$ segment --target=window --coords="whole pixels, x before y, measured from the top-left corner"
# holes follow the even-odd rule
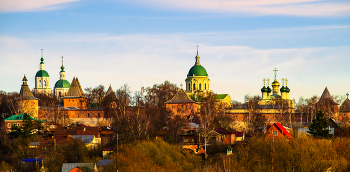
[[[55,127],[55,125],[50,125],[50,128],[54,129]]]
[[[39,84],[39,86],[42,86],[42,83],[40,79]]]
[[[232,133],[231,138],[234,139],[235,137],[234,133],[233,135]]]
[[[192,85],[188,84],[188,90],[191,90],[191,86]]]
[[[277,136],[277,131],[273,131],[273,136]]]
[[[89,114],[88,112],[88,116],[89,118]]]
[[[206,89],[206,84],[204,84],[204,88],[206,91],[207,87]]]
[[[46,79],[44,82],[44,86],[46,86]]]
[[[59,92],[59,97],[61,97],[61,92]]]
[[[199,90],[203,89],[201,87],[201,82],[199,85]]]
[[[193,90],[196,90],[196,87],[194,83],[193,86]]]
[[[8,123],[7,126],[9,128],[11,128],[11,123]]]

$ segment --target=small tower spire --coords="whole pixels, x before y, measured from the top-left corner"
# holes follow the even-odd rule
[[[63,59],[64,57],[62,55],[61,59],[62,57],[62,61],[61,72],[64,72]]]
[[[43,49],[41,49],[41,59],[40,66],[40,70],[45,70],[44,67],[44,62],[43,53]]]
[[[196,58],[196,62],[195,65],[200,65],[200,58],[198,54],[198,45],[196,46],[197,48],[197,54],[195,58]]]
[[[350,93],[345,94],[347,95],[347,99],[349,95],[349,94]]]

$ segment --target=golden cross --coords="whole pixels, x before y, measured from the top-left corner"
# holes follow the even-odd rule
[[[183,84],[181,83],[180,85],[182,90]]]
[[[349,95],[349,94],[350,93],[345,94],[347,95],[347,99]]]
[[[280,79],[282,80],[282,85],[284,86],[285,79],[284,78]]]
[[[275,68],[273,71],[274,71],[275,77],[276,78],[277,73],[275,72],[279,71]]]
[[[270,79],[268,77],[267,82],[269,87],[269,83]]]
[[[199,46],[197,44],[196,48],[197,46],[197,56],[198,54],[198,48]]]
[[[287,78],[285,79],[286,85],[287,86],[288,79]]]
[[[63,56],[61,57],[62,59],[62,66],[63,64]]]
[[[265,87],[265,83],[266,79],[264,77],[263,79],[264,85]]]

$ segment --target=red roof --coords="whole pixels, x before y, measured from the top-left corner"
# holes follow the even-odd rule
[[[278,123],[274,123],[282,132],[282,133],[288,137],[288,138],[292,138],[292,137],[288,131],[280,124]]]

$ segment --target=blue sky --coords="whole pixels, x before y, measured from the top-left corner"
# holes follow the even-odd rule
[[[278,68],[277,77],[280,83],[282,78],[288,78],[288,85],[291,90],[290,97],[298,100],[301,95],[306,98],[315,95],[320,96],[327,85],[333,95],[344,95],[350,91],[350,1],[295,0],[255,0],[241,1],[219,0],[132,0],[92,0],[88,1],[64,0],[18,0],[6,1],[2,0],[0,4],[0,89],[9,92],[15,91],[19,92],[22,78],[26,73],[30,89],[34,88],[35,73],[39,70],[40,50],[44,48],[45,69],[50,73],[52,89],[59,76],[62,55],[67,74],[67,80],[71,81],[74,76],[78,77],[83,88],[96,86],[102,84],[107,87],[111,84],[115,90],[127,82],[133,91],[139,91],[142,85],[146,87],[167,80],[178,85],[185,82],[188,71],[195,62],[196,45],[199,45],[199,53],[202,65],[206,68],[211,80],[211,89],[217,93],[229,93],[234,100],[243,101],[245,94],[255,95],[260,93],[263,78],[273,79],[273,68]]]

